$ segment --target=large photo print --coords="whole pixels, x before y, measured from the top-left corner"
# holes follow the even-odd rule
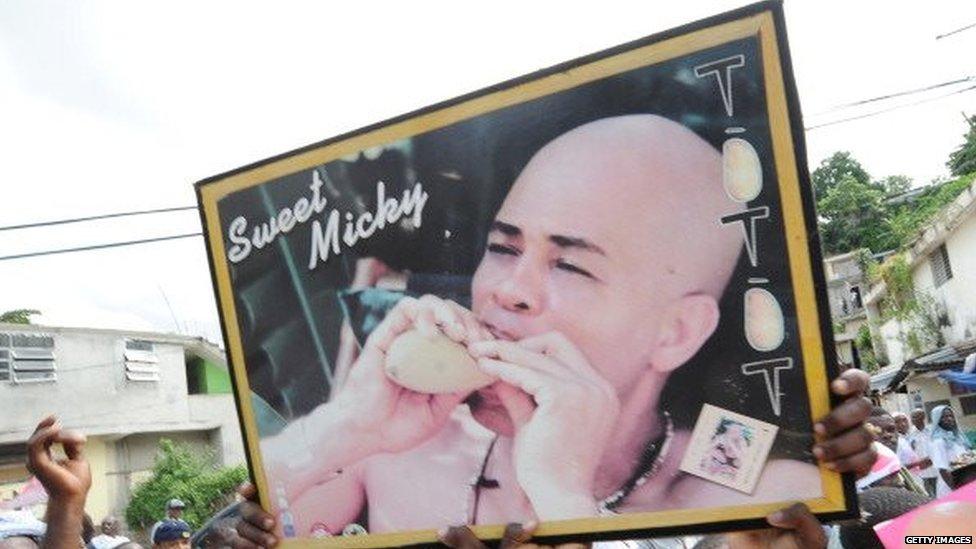
[[[853,507],[851,479],[817,466],[811,453],[813,420],[830,409],[827,383],[837,372],[829,341],[812,207],[802,163],[802,133],[785,48],[779,4],[760,4],[573,62],[201,182],[198,189],[250,465],[263,505],[278,518],[278,534],[287,540],[318,540],[323,545],[384,546],[431,542],[441,526],[470,523],[480,535],[498,537],[505,523],[538,520],[542,538],[575,535],[604,539],[760,525],[762,517],[789,501],[804,501],[821,517],[847,516]]]

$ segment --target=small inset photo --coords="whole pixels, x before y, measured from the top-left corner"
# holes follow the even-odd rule
[[[777,431],[777,426],[707,404],[703,408],[694,428],[691,442],[682,460],[681,469],[686,472],[746,493],[753,491],[764,466]]]

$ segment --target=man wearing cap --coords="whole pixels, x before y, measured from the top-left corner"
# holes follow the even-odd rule
[[[155,535],[158,528],[164,523],[168,521],[175,521],[180,522],[187,526],[187,530],[189,531],[189,527],[186,522],[182,520],[182,513],[186,505],[181,499],[174,498],[167,501],[166,512],[166,516],[163,520],[156,522],[150,532],[149,539],[155,543]]]
[[[189,549],[190,545],[191,532],[189,525],[185,522],[177,518],[178,519],[169,519],[159,522],[155,528],[152,537],[153,549]]]

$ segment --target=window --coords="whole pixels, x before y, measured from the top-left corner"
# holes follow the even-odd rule
[[[863,308],[863,305],[859,286],[854,286],[850,288],[850,293],[852,306],[855,310],[859,310]]]
[[[154,351],[154,346],[152,342],[135,340],[127,340],[125,343],[124,355],[125,373],[127,380],[137,382],[157,382],[160,380],[158,363],[160,362]]]
[[[949,280],[953,277],[950,261],[945,244],[944,243],[930,254],[929,259],[935,288],[939,287]]]
[[[16,383],[24,383],[56,381],[57,377],[55,367],[54,340],[52,336],[39,334],[16,334],[5,333],[0,335],[0,381],[12,381]]]
[[[972,415],[976,414],[976,395],[971,395],[958,398],[962,409],[963,415]]]

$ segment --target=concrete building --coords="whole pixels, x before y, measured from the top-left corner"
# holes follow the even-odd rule
[[[160,439],[167,438],[213,454],[220,463],[233,466],[244,462],[244,451],[223,352],[214,345],[199,338],[154,333],[0,324],[0,501],[8,499],[30,477],[25,467],[25,444],[41,416],[54,412],[66,427],[82,431],[88,436],[87,457],[94,475],[86,509],[96,522],[109,513],[122,516],[133,486],[145,478],[152,467]]]
[[[824,264],[831,318],[834,324],[834,335],[837,355],[842,369],[851,367],[862,368],[861,359],[855,343],[860,329],[867,324],[867,318],[862,297],[868,289],[868,282],[862,266],[861,255],[868,250],[860,250],[825,258]]]
[[[963,428],[976,436],[976,397],[970,402],[968,389],[952,386],[939,374],[947,370],[959,370],[966,355],[974,351],[973,342],[976,338],[976,265],[976,180],[933,218],[920,232],[907,248],[905,255],[915,293],[924,304],[925,314],[905,321],[886,317],[882,314],[882,302],[889,292],[884,282],[872,286],[864,300],[868,320],[883,346],[891,367],[875,377],[873,385],[882,386],[888,391],[885,402],[894,409],[920,407],[931,409],[934,405],[947,403],[952,404]]]

